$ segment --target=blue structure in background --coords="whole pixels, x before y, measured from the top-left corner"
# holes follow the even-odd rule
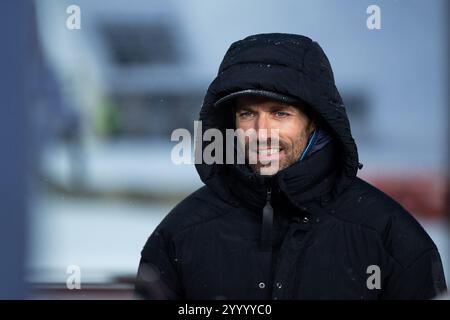
[[[0,235],[0,299],[18,299],[26,297],[26,288],[24,280],[25,253],[26,249],[27,195],[28,160],[27,153],[29,149],[27,145],[27,103],[27,61],[31,55],[28,39],[32,7],[30,1],[2,1],[0,12],[0,38],[2,42],[0,53],[0,88],[1,106],[0,129],[0,145],[1,149],[0,162]]]

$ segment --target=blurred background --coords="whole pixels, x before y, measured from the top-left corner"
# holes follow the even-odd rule
[[[416,217],[437,244],[443,261],[448,285],[450,277],[449,178],[449,68],[450,3],[444,0],[351,1],[319,0],[186,1],[102,0],[2,1],[0,13],[1,55],[0,91],[3,104],[0,120],[1,163],[0,200],[0,249],[2,260],[0,268],[0,298],[66,299],[79,298],[133,298],[132,289],[142,247],[155,227],[177,202],[202,185],[193,165],[174,165],[169,157],[176,142],[170,142],[171,132],[177,128],[193,129],[207,87],[214,77],[224,53],[232,42],[254,33],[283,32],[304,34],[319,42],[330,59],[338,87],[346,104],[363,168],[358,174],[392,196]],[[381,30],[368,30],[366,7],[377,4],[381,11]],[[66,286],[72,264],[79,267],[82,290],[68,290]],[[72,12],[65,12],[71,4],[80,7],[80,29],[70,29],[65,25]]]

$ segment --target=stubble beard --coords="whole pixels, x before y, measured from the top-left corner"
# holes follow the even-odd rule
[[[299,160],[300,156],[306,147],[307,139],[307,134],[304,130],[292,143],[292,144],[280,139],[279,143],[280,147],[284,150],[285,156],[281,161],[274,163],[264,164],[259,161],[255,164],[249,164],[249,167],[256,173],[266,175],[273,175],[282,170],[290,166]],[[247,159],[248,162],[248,156]]]

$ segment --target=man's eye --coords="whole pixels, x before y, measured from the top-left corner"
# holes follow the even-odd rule
[[[251,112],[247,111],[242,111],[240,112],[239,113],[239,117],[243,118],[247,118],[251,116],[252,114]]]
[[[278,117],[285,117],[289,115],[289,113],[282,111],[278,111],[274,113],[276,114],[275,115]]]

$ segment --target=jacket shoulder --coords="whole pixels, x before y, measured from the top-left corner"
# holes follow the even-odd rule
[[[189,195],[177,204],[165,217],[156,228],[159,231],[163,231],[166,236],[172,236],[192,227],[220,217],[230,211],[230,205],[225,202],[219,197],[207,186],[203,186]]]
[[[387,252],[402,266],[406,268],[424,253],[432,249],[436,250],[436,247],[432,240],[416,219],[403,207],[395,200],[385,193],[369,183],[357,177],[356,177],[353,183],[345,190],[341,196],[335,216],[339,218],[372,230],[378,234]]]

